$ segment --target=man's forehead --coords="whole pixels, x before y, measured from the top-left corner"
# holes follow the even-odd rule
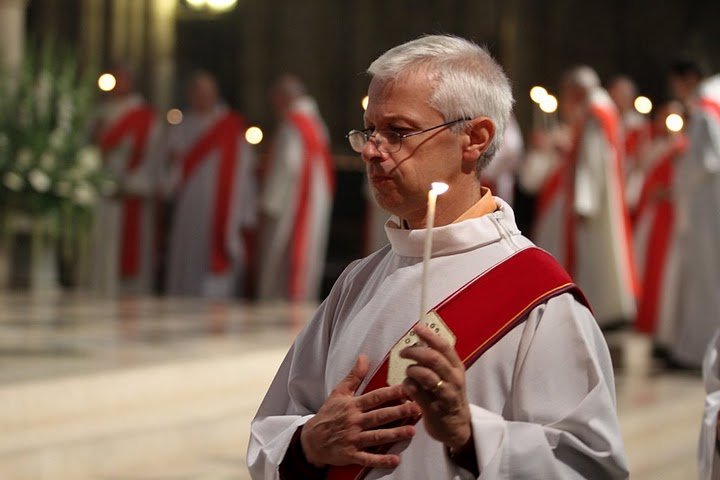
[[[400,77],[389,79],[380,79],[376,77],[372,79],[368,90],[369,104],[364,116],[365,119],[380,116],[386,121],[399,120],[413,120],[421,113],[426,116],[428,109],[435,110],[431,105],[430,98],[433,92],[432,86],[428,81],[426,75],[415,73],[413,74],[405,74]]]

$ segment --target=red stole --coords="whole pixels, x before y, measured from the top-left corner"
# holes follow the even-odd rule
[[[217,179],[211,229],[210,255],[209,259],[211,272],[218,274],[226,273],[230,269],[231,259],[226,247],[227,230],[233,196],[233,188],[235,180],[235,169],[239,167],[238,153],[239,145],[244,123],[242,117],[235,113],[227,112],[212,127],[207,130],[187,153],[182,160],[182,187],[186,185],[197,168],[208,159],[211,154],[218,150],[219,158],[218,168],[216,174]]]
[[[291,250],[290,255],[290,269],[288,291],[290,300],[299,300],[305,297],[307,286],[305,281],[305,274],[307,270],[307,248],[310,234],[308,230],[310,221],[311,188],[312,175],[319,170],[324,172],[328,190],[333,192],[335,188],[335,179],[332,160],[331,156],[321,132],[321,128],[316,119],[309,115],[297,112],[288,114],[288,119],[299,132],[303,142],[303,155],[296,201],[297,208],[290,241]]]
[[[716,122],[720,123],[720,104],[712,99],[705,97],[700,98],[698,103],[700,108],[708,113],[713,116]]]
[[[553,297],[566,292],[572,293],[578,301],[588,306],[588,302],[567,273],[549,253],[534,247],[518,252],[473,279],[432,309],[457,336],[455,349],[467,368],[511,330],[524,321],[531,310]],[[371,470],[356,464],[339,467],[330,467],[327,480],[360,480]],[[387,386],[388,355],[375,372],[365,388],[359,395]],[[387,452],[389,446],[380,451]]]
[[[669,198],[654,198],[659,193],[666,192],[671,188],[675,158],[687,147],[687,139],[682,136],[677,136],[675,140],[650,172],[643,186],[637,209],[637,219],[646,214],[653,214],[647,241],[647,250],[645,256],[645,268],[642,279],[643,288],[639,304],[636,325],[637,330],[646,333],[654,333],[656,324],[659,300],[671,237],[674,219],[673,199]],[[646,211],[654,207],[654,212]]]
[[[154,118],[154,113],[151,108],[145,105],[141,105],[129,111],[103,133],[100,142],[100,147],[104,153],[113,149],[126,139],[130,139],[132,146],[131,152],[125,168],[128,174],[137,169],[142,162]],[[123,201],[121,250],[120,259],[120,270],[122,278],[132,278],[138,274],[140,267],[140,261],[141,223],[140,218],[142,201],[137,197],[126,197]]]

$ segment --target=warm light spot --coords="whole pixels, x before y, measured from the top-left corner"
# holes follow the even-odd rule
[[[172,125],[177,125],[181,123],[183,119],[183,114],[181,110],[176,108],[173,108],[167,111],[166,118],[168,123]]]
[[[634,106],[637,111],[642,114],[647,114],[651,112],[653,106],[651,101],[648,97],[642,96],[638,96],[634,102]]]
[[[107,92],[111,91],[115,88],[116,84],[116,78],[112,74],[108,73],[103,73],[98,79],[98,87],[103,91]]]
[[[541,86],[533,86],[530,90],[530,98],[536,103],[540,104],[542,101],[548,94],[547,90]]]
[[[552,113],[556,111],[558,106],[558,102],[556,98],[552,95],[548,94],[540,101],[539,105],[541,110],[546,113]]]
[[[448,189],[449,188],[448,184],[447,184],[443,182],[432,182],[431,185],[431,189],[435,194],[440,195],[444,194]]]
[[[262,142],[264,136],[262,131],[259,127],[253,126],[247,129],[245,133],[245,138],[247,142],[253,145],[256,145]]]
[[[229,10],[233,8],[236,4],[238,0],[205,0],[210,9],[220,12]]]
[[[363,97],[361,101],[361,105],[363,109],[363,110],[367,110],[367,109],[369,102],[369,98],[367,95]]]
[[[665,124],[668,129],[673,132],[678,132],[682,130],[684,123],[683,118],[678,114],[672,113],[674,114],[669,114],[666,118]]]
[[[187,4],[193,8],[201,8],[205,6],[206,2],[206,0],[186,0]]]

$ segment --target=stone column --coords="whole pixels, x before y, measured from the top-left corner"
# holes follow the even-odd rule
[[[150,63],[151,67],[150,80],[151,85],[150,92],[150,101],[162,112],[172,106],[177,81],[176,76],[175,50],[176,34],[176,16],[177,0],[151,0],[150,6],[148,34],[150,49]]]
[[[0,0],[0,67],[6,71],[15,72],[20,68],[24,49],[25,25],[25,20],[27,0]]]

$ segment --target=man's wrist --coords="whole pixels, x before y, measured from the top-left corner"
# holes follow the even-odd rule
[[[287,451],[279,467],[279,475],[281,480],[301,479],[306,480],[321,480],[326,478],[327,468],[319,468],[309,462],[306,457],[301,440],[303,426],[297,429],[292,438]]]
[[[464,444],[453,447],[446,445],[446,449],[448,456],[452,462],[475,475],[476,477],[479,476],[479,468],[475,449],[474,438],[471,429],[469,437]]]
[[[307,440],[304,434],[304,425],[298,428],[299,433],[299,437],[300,449],[302,453],[304,459],[307,463],[315,468],[320,469],[324,468],[326,465],[323,463],[317,461],[312,457],[312,453],[310,452],[310,448],[307,444]]]

